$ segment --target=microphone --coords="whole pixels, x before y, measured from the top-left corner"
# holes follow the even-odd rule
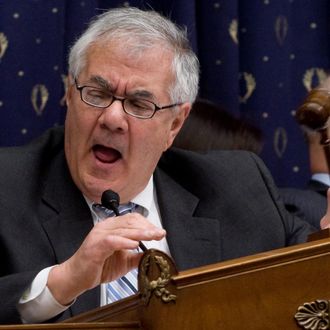
[[[119,216],[119,210],[118,210],[120,198],[118,194],[115,192],[111,190],[107,190],[102,193],[101,202],[102,205],[115,213],[116,216]]]
[[[102,193],[101,200],[101,204],[105,207],[111,210],[115,213],[116,216],[120,216],[118,208],[120,203],[120,199],[119,194],[109,189]],[[145,252],[147,249],[145,245],[141,242],[139,242],[139,246],[142,251]]]

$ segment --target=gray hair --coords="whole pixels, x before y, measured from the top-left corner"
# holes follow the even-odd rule
[[[175,79],[174,85],[170,87],[169,94],[173,102],[189,102],[193,103],[198,93],[199,75],[199,62],[191,47],[187,37],[186,29],[181,28],[155,11],[144,11],[133,7],[112,9],[96,17],[91,23],[88,28],[75,43],[70,51],[69,58],[69,71],[72,76],[76,78],[85,66],[88,49],[92,44],[100,41],[118,40],[125,41],[128,45],[132,47],[134,52],[140,52],[147,48],[164,46],[168,49],[173,52],[172,69]]]

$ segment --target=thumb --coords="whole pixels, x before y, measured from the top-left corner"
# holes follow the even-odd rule
[[[327,208],[326,213],[322,218],[320,222],[320,226],[322,230],[323,229],[330,228],[330,187],[327,191]]]

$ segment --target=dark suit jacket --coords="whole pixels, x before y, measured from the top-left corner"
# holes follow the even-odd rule
[[[307,185],[306,189],[289,188],[281,188],[280,193],[282,197],[285,204],[286,209],[293,214],[303,219],[308,222],[313,226],[318,229],[320,229],[320,222],[321,218],[325,215],[327,207],[327,200],[326,196],[327,194],[328,186],[318,181],[310,180]]]
[[[292,217],[286,212],[271,178],[261,161],[254,154],[246,152],[215,152],[205,155],[180,150],[171,150],[164,154],[154,174],[155,184],[163,225],[166,229],[169,248],[179,270],[185,269],[278,248],[305,241],[312,228],[306,223]],[[0,310],[0,323],[19,323],[20,319],[15,306],[24,290],[40,270],[50,265],[63,262],[75,252],[93,225],[90,211],[81,194],[72,182],[66,163],[63,150],[63,133],[61,129],[53,129],[28,146],[0,149],[0,251],[2,256],[0,286],[0,295],[2,303]],[[71,308],[51,321],[57,321],[96,307],[99,303],[99,287],[80,296]]]
[[[319,181],[314,180],[310,179],[307,186],[307,189],[317,192],[321,195],[325,197],[327,196],[327,191],[329,187],[329,186]]]

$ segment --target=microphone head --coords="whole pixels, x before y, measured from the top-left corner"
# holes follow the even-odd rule
[[[120,198],[118,194],[115,192],[109,189],[110,190],[107,190],[102,193],[101,202],[102,205],[111,210],[118,208],[120,202]]]

